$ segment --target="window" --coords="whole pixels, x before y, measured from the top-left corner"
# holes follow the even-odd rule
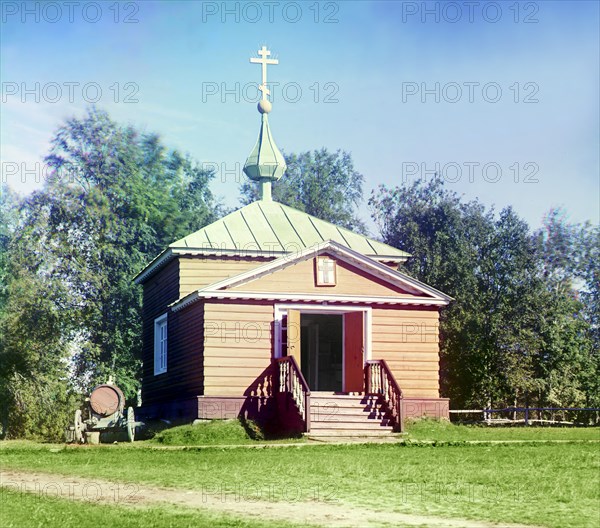
[[[317,257],[316,262],[316,268],[317,286],[336,286],[336,261],[328,257]]]
[[[165,314],[155,319],[154,324],[154,374],[157,375],[167,371],[167,314]]]

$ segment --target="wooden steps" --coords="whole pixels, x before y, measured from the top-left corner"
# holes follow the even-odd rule
[[[320,392],[311,392],[311,429],[307,436],[314,438],[348,437],[352,438],[361,437],[375,437],[390,436],[393,429],[390,421],[377,403],[377,398],[368,396],[357,396]]]

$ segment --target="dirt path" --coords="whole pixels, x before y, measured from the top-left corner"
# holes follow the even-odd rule
[[[224,513],[246,518],[282,520],[304,524],[342,528],[406,527],[455,528],[532,528],[532,525],[505,524],[434,517],[363,509],[333,501],[325,494],[312,501],[265,501],[244,490],[235,490],[231,493],[224,493],[217,489],[190,491],[122,483],[96,479],[10,470],[2,470],[0,474],[0,484],[3,488],[36,494],[40,496],[89,501],[105,504],[139,507],[154,505],[161,506],[167,504]]]

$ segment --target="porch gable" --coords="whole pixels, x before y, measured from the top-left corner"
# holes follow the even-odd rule
[[[324,251],[315,256],[294,262],[284,267],[278,267],[264,274],[258,274],[256,278],[251,278],[247,281],[229,286],[225,286],[223,290],[263,293],[275,292],[286,293],[328,294],[385,296],[402,296],[411,297],[416,295],[415,291],[409,291],[409,287],[402,287],[375,275],[348,262],[332,252]],[[328,271],[334,278],[331,284],[319,284],[319,259],[325,256],[332,264],[332,269]]]
[[[246,297],[254,295],[258,299],[268,296],[274,298],[288,295],[305,296],[307,300],[320,298],[334,300],[338,297],[341,302],[412,302],[445,305],[453,299],[449,296],[417,280],[333,241],[329,240],[314,247],[297,252],[293,257],[287,255],[247,271],[212,284],[189,294],[172,304],[172,309],[177,310],[201,298],[217,297],[224,298],[239,295]],[[323,286],[317,284],[315,259],[326,255],[334,260],[336,266],[340,271],[340,282]]]

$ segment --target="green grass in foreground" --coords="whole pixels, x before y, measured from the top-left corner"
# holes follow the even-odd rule
[[[0,493],[1,504],[0,519],[2,528],[36,528],[40,527],[75,528],[98,528],[98,526],[110,526],[122,528],[195,528],[208,526],[215,528],[299,528],[303,525],[278,522],[266,522],[262,520],[249,521],[227,515],[220,515],[198,510],[187,510],[175,507],[155,507],[134,509],[116,505],[99,505],[88,502],[72,501],[2,489]]]
[[[523,426],[507,427],[480,425],[458,425],[447,422],[426,419],[407,423],[407,438],[413,440],[452,441],[512,441],[516,440],[525,441],[531,440],[540,441],[558,440],[563,441],[586,441],[591,440],[600,441],[600,427],[545,427],[535,426],[527,427]]]
[[[390,509],[398,512],[493,521],[500,523],[514,522],[560,528],[597,527],[600,499],[600,446],[595,443],[467,445],[432,447],[414,447],[398,444],[297,447],[288,447],[271,450],[211,448],[179,450],[149,450],[121,445],[89,447],[56,447],[6,442],[0,452],[3,467],[73,475],[219,493],[244,487],[255,496],[274,487],[282,492],[273,500],[311,501],[317,494],[339,502],[372,509]]]

